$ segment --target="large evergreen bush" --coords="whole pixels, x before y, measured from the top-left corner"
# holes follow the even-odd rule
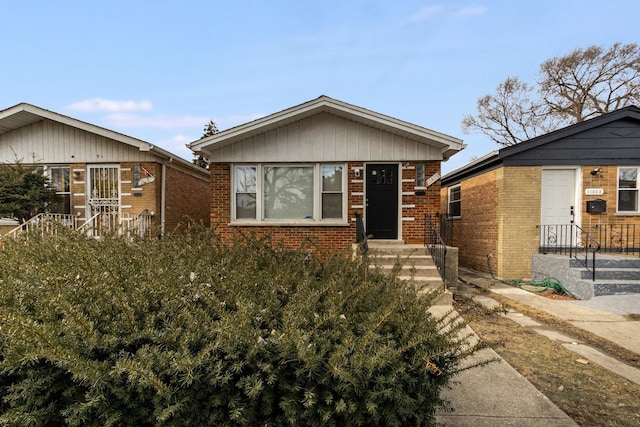
[[[455,340],[455,328],[443,333],[444,324],[428,314],[429,297],[418,298],[413,290],[391,277],[369,271],[365,263],[351,260],[343,254],[317,254],[304,248],[293,250],[271,244],[268,239],[238,239],[233,245],[222,245],[210,231],[194,231],[161,239],[128,241],[115,236],[98,240],[63,232],[43,240],[36,237],[4,242],[0,255],[0,425],[152,426],[247,425],[431,425],[435,409],[441,404],[440,391],[457,371],[460,359],[473,350]]]

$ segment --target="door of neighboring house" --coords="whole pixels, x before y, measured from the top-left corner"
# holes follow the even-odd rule
[[[366,167],[366,183],[365,187],[366,195],[366,231],[367,235],[374,239],[398,239],[398,220],[399,216],[398,201],[400,183],[398,173],[398,164],[368,164]]]
[[[576,205],[576,169],[542,169],[541,224],[543,228],[541,235],[541,245],[546,246],[552,244],[567,244],[572,241],[566,233],[574,233],[572,225],[575,224],[575,214],[579,210]],[[555,226],[545,230],[543,226]],[[561,237],[563,242],[558,241]]]
[[[120,191],[119,168],[117,165],[90,165],[88,171],[88,180],[87,184],[88,198],[88,205],[89,219],[97,215],[92,226],[97,231],[116,230],[119,223],[120,199]]]

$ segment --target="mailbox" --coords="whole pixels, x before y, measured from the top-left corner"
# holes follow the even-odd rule
[[[606,200],[600,199],[595,199],[586,202],[586,212],[589,213],[602,213],[606,212]]]

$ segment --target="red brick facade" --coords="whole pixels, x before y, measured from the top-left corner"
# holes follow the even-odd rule
[[[209,223],[210,200],[208,196],[209,187],[209,183],[206,178],[192,175],[173,168],[166,167],[166,176],[165,231],[169,232],[175,229],[180,225],[201,224],[209,227]]]
[[[364,214],[365,198],[364,172],[365,162],[348,162],[346,166],[347,172],[347,214],[349,221],[348,225],[338,226],[306,225],[231,225],[231,165],[227,163],[214,163],[210,164],[211,180],[211,226],[215,227],[224,240],[231,239],[235,232],[252,233],[259,235],[270,234],[274,239],[290,246],[296,247],[308,241],[324,250],[346,250],[355,242],[356,232],[355,213]],[[416,170],[414,161],[402,165],[402,206],[401,213],[402,219],[401,238],[408,243],[422,243],[424,239],[424,214],[429,213],[437,213],[440,202],[439,198],[440,186],[439,180],[425,190],[423,194],[416,190]],[[440,161],[425,162],[425,175],[427,179],[440,171]]]

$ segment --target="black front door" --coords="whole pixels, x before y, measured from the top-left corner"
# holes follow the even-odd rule
[[[398,164],[370,164],[366,166],[366,231],[367,235],[374,239],[398,239],[398,193],[399,189],[398,170]]]

